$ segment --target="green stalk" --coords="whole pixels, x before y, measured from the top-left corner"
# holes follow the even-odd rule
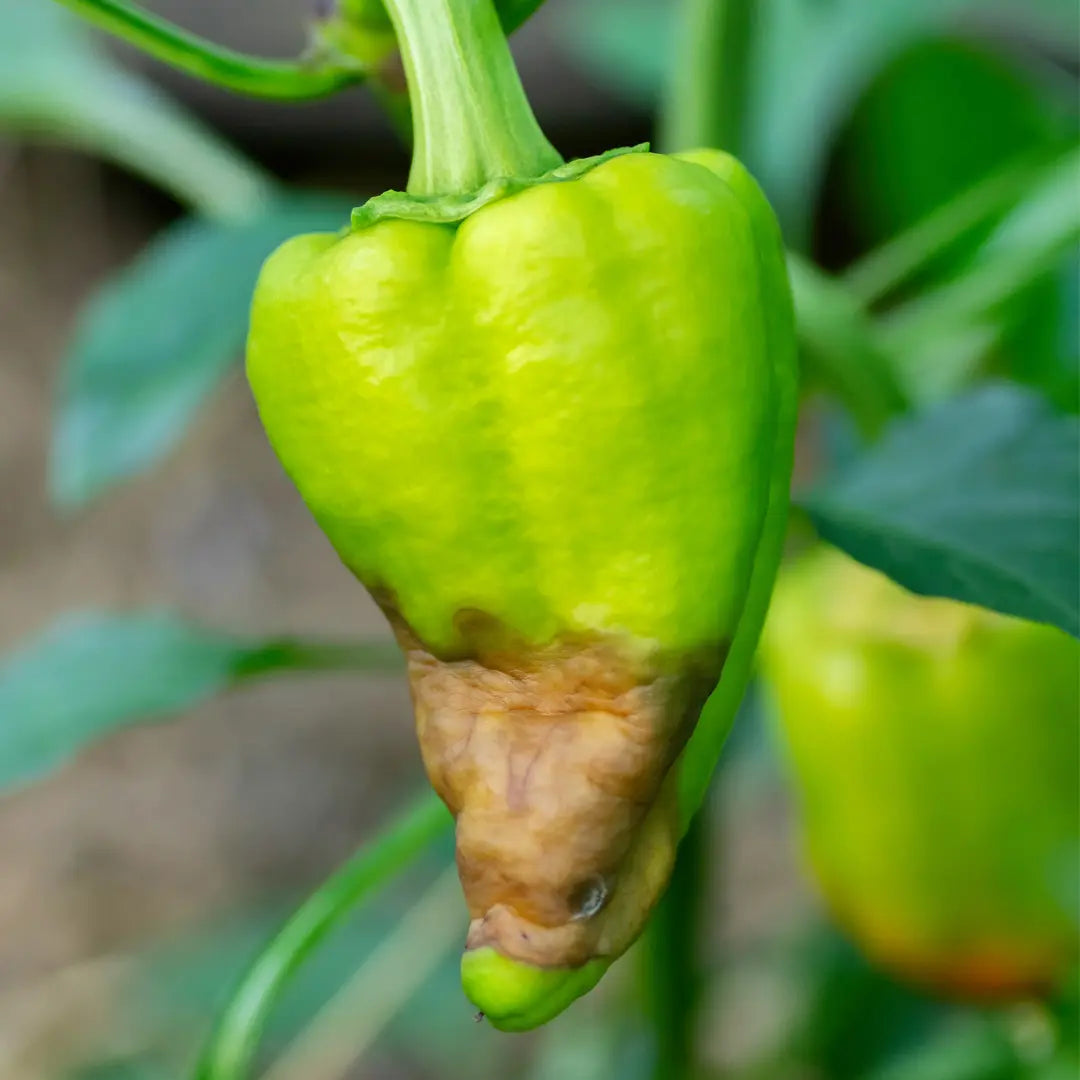
[[[721,681],[705,706],[694,733],[679,762],[679,794],[683,834],[671,882],[649,924],[643,944],[641,973],[646,1007],[651,1016],[656,1040],[654,1080],[688,1080],[695,1072],[695,1034],[702,987],[700,917],[707,885],[708,833],[702,810],[712,777],[750,678],[752,663],[783,547],[793,447],[786,433],[775,444],[769,506],[745,608],[723,670]],[[660,124],[664,150],[673,151],[705,147],[735,150],[739,143],[746,96],[747,56],[755,0],[683,0],[679,36]],[[797,401],[794,386],[784,389],[779,432],[792,428]]]
[[[707,887],[706,872],[709,854],[707,811],[703,809],[692,821],[680,845],[676,864],[667,890],[652,916],[641,946],[642,981],[646,1010],[651,1018],[655,1037],[654,1080],[686,1080],[694,1074],[695,1036],[703,982],[700,941],[703,901]]]
[[[249,678],[284,668],[311,672],[324,671],[352,671],[370,673],[400,673],[403,667],[400,649],[390,640],[378,640],[367,642],[321,642],[284,638],[264,643],[242,659],[235,674],[237,678]]]
[[[277,999],[309,954],[375,890],[411,863],[438,837],[450,831],[451,819],[443,804],[430,790],[414,802],[400,817],[354,855],[296,911],[265,950],[261,952],[229,1001],[194,1073],[194,1080],[247,1080],[263,1029]]]
[[[745,106],[749,46],[756,0],[684,0],[679,18],[675,53],[661,117],[661,145],[668,150],[686,150],[707,147],[737,152],[740,145]]]
[[[272,99],[299,100],[324,97],[363,79],[366,73],[365,66],[347,57],[336,55],[311,60],[283,61],[270,60],[235,51],[210,42],[142,9],[128,0],[56,0],[91,23],[177,69],[195,77],[240,93]]]
[[[337,1080],[352,1075],[358,1061],[462,938],[466,918],[456,866],[452,863],[388,932],[338,993],[327,1003],[263,1076],[262,1080]]]
[[[495,178],[536,178],[563,163],[561,157],[544,136],[526,98],[492,0],[386,0],[404,61],[412,108],[414,131],[414,153],[407,191],[412,195],[424,196],[471,193]]]

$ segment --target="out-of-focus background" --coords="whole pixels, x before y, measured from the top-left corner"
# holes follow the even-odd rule
[[[6,1080],[147,1080],[181,1075],[241,967],[278,919],[423,784],[404,681],[396,674],[281,674],[200,703],[163,722],[123,730],[0,802],[0,1074]],[[50,445],[61,377],[85,304],[185,212],[171,194],[98,152],[80,120],[37,122],[14,83],[55,41],[28,12],[50,0],[0,2],[0,651],[13,652],[71,610],[164,607],[238,634],[332,638],[385,637],[381,616],[331,552],[269,450],[238,365],[228,371],[160,462],[95,497],[50,500]],[[777,37],[746,62],[758,65],[738,149],[776,204],[790,246],[835,272],[1010,163],[1049,155],[1075,137],[1078,47],[1075,3],[910,4],[926,13],[883,27],[842,15],[840,0],[760,4]],[[942,1001],[876,970],[830,922],[808,874],[793,823],[791,787],[756,695],[742,715],[717,784],[705,907],[708,978],[700,1016],[702,1075],[826,1080],[1014,1077],[1047,1064],[1054,1026],[1037,1006],[1023,1002],[989,1010]],[[664,0],[550,0],[513,39],[524,82],[547,133],[568,158],[652,139],[675,38],[675,6]],[[632,961],[620,965],[601,991],[536,1036],[509,1037],[472,1023],[449,956],[408,1006],[384,1026],[350,1076],[370,1078],[633,1076]],[[297,188],[344,193],[342,207],[404,180],[408,157],[389,122],[363,86],[323,102],[295,105],[251,101],[202,85],[99,36],[92,46],[139,78],[124,93],[163,93],[264,169]],[[1058,408],[1074,408],[1078,266],[1074,248],[1019,290],[995,331],[990,367],[1039,388]],[[207,0],[157,0],[153,9],[212,39],[263,55],[296,55],[303,47],[308,8],[299,0],[224,5]],[[416,893],[414,874],[364,912],[292,993],[269,1038],[277,1048],[341,985]],[[851,433],[809,424],[799,474],[811,476],[819,443]],[[64,693],[66,671],[54,671],[54,693]],[[768,81],[787,78],[788,90],[768,93]],[[148,326],[133,323],[131,354]],[[57,8],[65,33],[83,33]],[[952,267],[937,264],[925,276],[945,278]]]

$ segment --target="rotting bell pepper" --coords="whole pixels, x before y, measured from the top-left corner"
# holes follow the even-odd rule
[[[765,198],[737,161],[713,150],[665,157],[635,147],[565,164],[540,132],[524,95],[490,0],[388,0],[411,88],[416,146],[408,190],[369,199],[342,233],[296,236],[268,259],[255,292],[247,360],[248,376],[271,444],[338,553],[383,608],[406,655],[423,760],[432,784],[456,817],[457,862],[471,917],[462,971],[466,993],[497,1027],[518,1031],[545,1022],[591,986],[637,936],[668,880],[679,838],[697,804],[742,690],[775,575],[786,511],[796,397],[793,318],[778,228]],[[717,680],[709,727],[694,725]]]
[[[808,855],[825,896],[840,922],[872,958],[900,975],[946,993],[968,998],[1017,997],[1049,991],[1080,959],[1080,917],[1075,890],[1080,867],[1080,643],[1058,629],[1010,618],[957,602],[919,597],[832,549],[821,548],[781,573],[763,642],[763,666],[796,783]]]

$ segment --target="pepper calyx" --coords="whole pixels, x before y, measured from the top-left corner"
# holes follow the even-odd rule
[[[417,195],[395,190],[389,190],[373,197],[352,211],[351,231],[360,231],[382,220],[394,218],[436,224],[457,224],[491,203],[538,185],[576,180],[593,169],[617,157],[629,154],[650,152],[650,144],[642,143],[634,146],[615,148],[598,155],[566,162],[537,177],[496,177],[474,191],[460,194]]]

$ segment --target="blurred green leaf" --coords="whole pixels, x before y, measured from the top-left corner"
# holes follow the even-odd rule
[[[881,347],[872,319],[847,287],[797,255],[788,255],[788,265],[797,316],[797,329],[804,356],[803,382],[817,383],[833,394],[846,406],[865,436],[875,436],[885,423],[907,409],[906,397],[897,380],[890,355]]]
[[[1023,1068],[1007,1032],[989,1017],[969,1015],[953,1018],[915,1048],[909,1050],[884,1066],[871,1072],[865,1080],[1022,1080],[1029,1075]]]
[[[37,638],[0,662],[0,790],[34,781],[67,761],[87,745],[121,727],[174,714],[195,705],[249,677],[281,670],[320,670],[340,668],[382,671],[396,669],[401,661],[391,643],[347,645],[308,643],[286,639],[246,640],[194,625],[167,611],[152,611],[124,615],[93,612],[64,616]]]
[[[749,102],[739,152],[771,198],[793,247],[806,247],[827,159],[836,136],[876,74],[908,45],[950,22],[960,12],[980,12],[1015,34],[1074,43],[1075,5],[1057,0],[875,0],[773,0],[760,4],[749,60]],[[567,46],[587,70],[641,105],[656,102],[669,67],[682,61],[673,55],[671,0],[592,0],[558,9],[558,24]]]
[[[988,175],[1054,146],[1067,134],[1047,103],[1045,94],[1019,65],[989,47],[957,39],[921,41],[903,51],[875,80],[858,105],[841,141],[836,189],[863,246],[878,244],[917,222]]]
[[[972,0],[837,0],[825,4],[811,0],[777,0],[762,6],[756,52],[751,63],[752,80],[745,152],[748,164],[761,181],[774,204],[793,246],[806,245],[827,157],[835,135],[876,73],[907,44],[969,4]]]
[[[241,220],[272,195],[273,183],[260,169],[146,81],[116,65],[100,49],[79,20],[48,0],[0,0],[0,127],[30,136],[53,138],[103,156],[137,172],[204,214],[222,219]]]
[[[77,508],[110,486],[149,467],[173,447],[239,355],[246,333],[250,298],[261,263],[280,242],[299,232],[337,229],[347,220],[351,204],[346,198],[293,198],[279,201],[251,220],[235,225],[188,218],[161,232],[121,275],[107,283],[83,312],[63,364],[49,472],[50,496],[58,505]]]
[[[896,423],[863,459],[802,501],[823,538],[919,594],[949,597],[1059,627],[1080,637],[1080,424],[1075,417],[1055,416],[1040,397],[1014,386],[991,385]]]
[[[895,358],[902,381],[915,400],[930,400],[949,394],[962,385],[1002,331],[1004,314],[1017,294],[1057,264],[1061,258],[1074,249],[1080,236],[1080,150],[1073,149],[1042,176],[1039,183],[1003,218],[958,275],[894,310],[885,318],[881,342]],[[954,345],[962,341],[979,346],[968,353]]]
[[[590,0],[590,2],[555,5],[557,20],[556,25],[567,48],[589,73],[599,78],[636,104],[647,107],[655,104],[666,75],[674,36],[670,0]]]
[[[914,285],[922,287],[961,271],[1009,205],[992,206],[995,180],[1005,195],[1012,175],[1034,187],[1040,177],[1031,164],[1047,157],[1075,127],[1075,107],[1068,101],[1059,109],[1053,80],[1032,78],[1031,66],[1006,55],[1000,46],[945,39],[921,42],[905,51],[876,81],[858,107],[841,141],[836,172],[837,192],[860,245],[878,243],[919,220],[931,231],[937,206],[963,204],[962,191],[973,195],[967,205],[988,211],[914,274]],[[914,363],[945,391],[985,361],[1042,389],[1063,406],[1069,401],[1059,331],[1066,309],[1066,293],[1059,287],[1057,258],[999,303],[999,310],[980,335],[969,327],[952,327],[917,344],[931,353]],[[885,265],[880,258],[854,273],[872,275]],[[984,207],[978,207],[978,193],[984,193]]]
[[[1030,161],[1025,160],[985,177],[860,258],[844,272],[842,280],[862,304],[875,304],[921,275],[944,255],[954,254],[958,245],[970,239],[975,230],[1000,217],[1026,195],[1039,179],[1041,169]]]

